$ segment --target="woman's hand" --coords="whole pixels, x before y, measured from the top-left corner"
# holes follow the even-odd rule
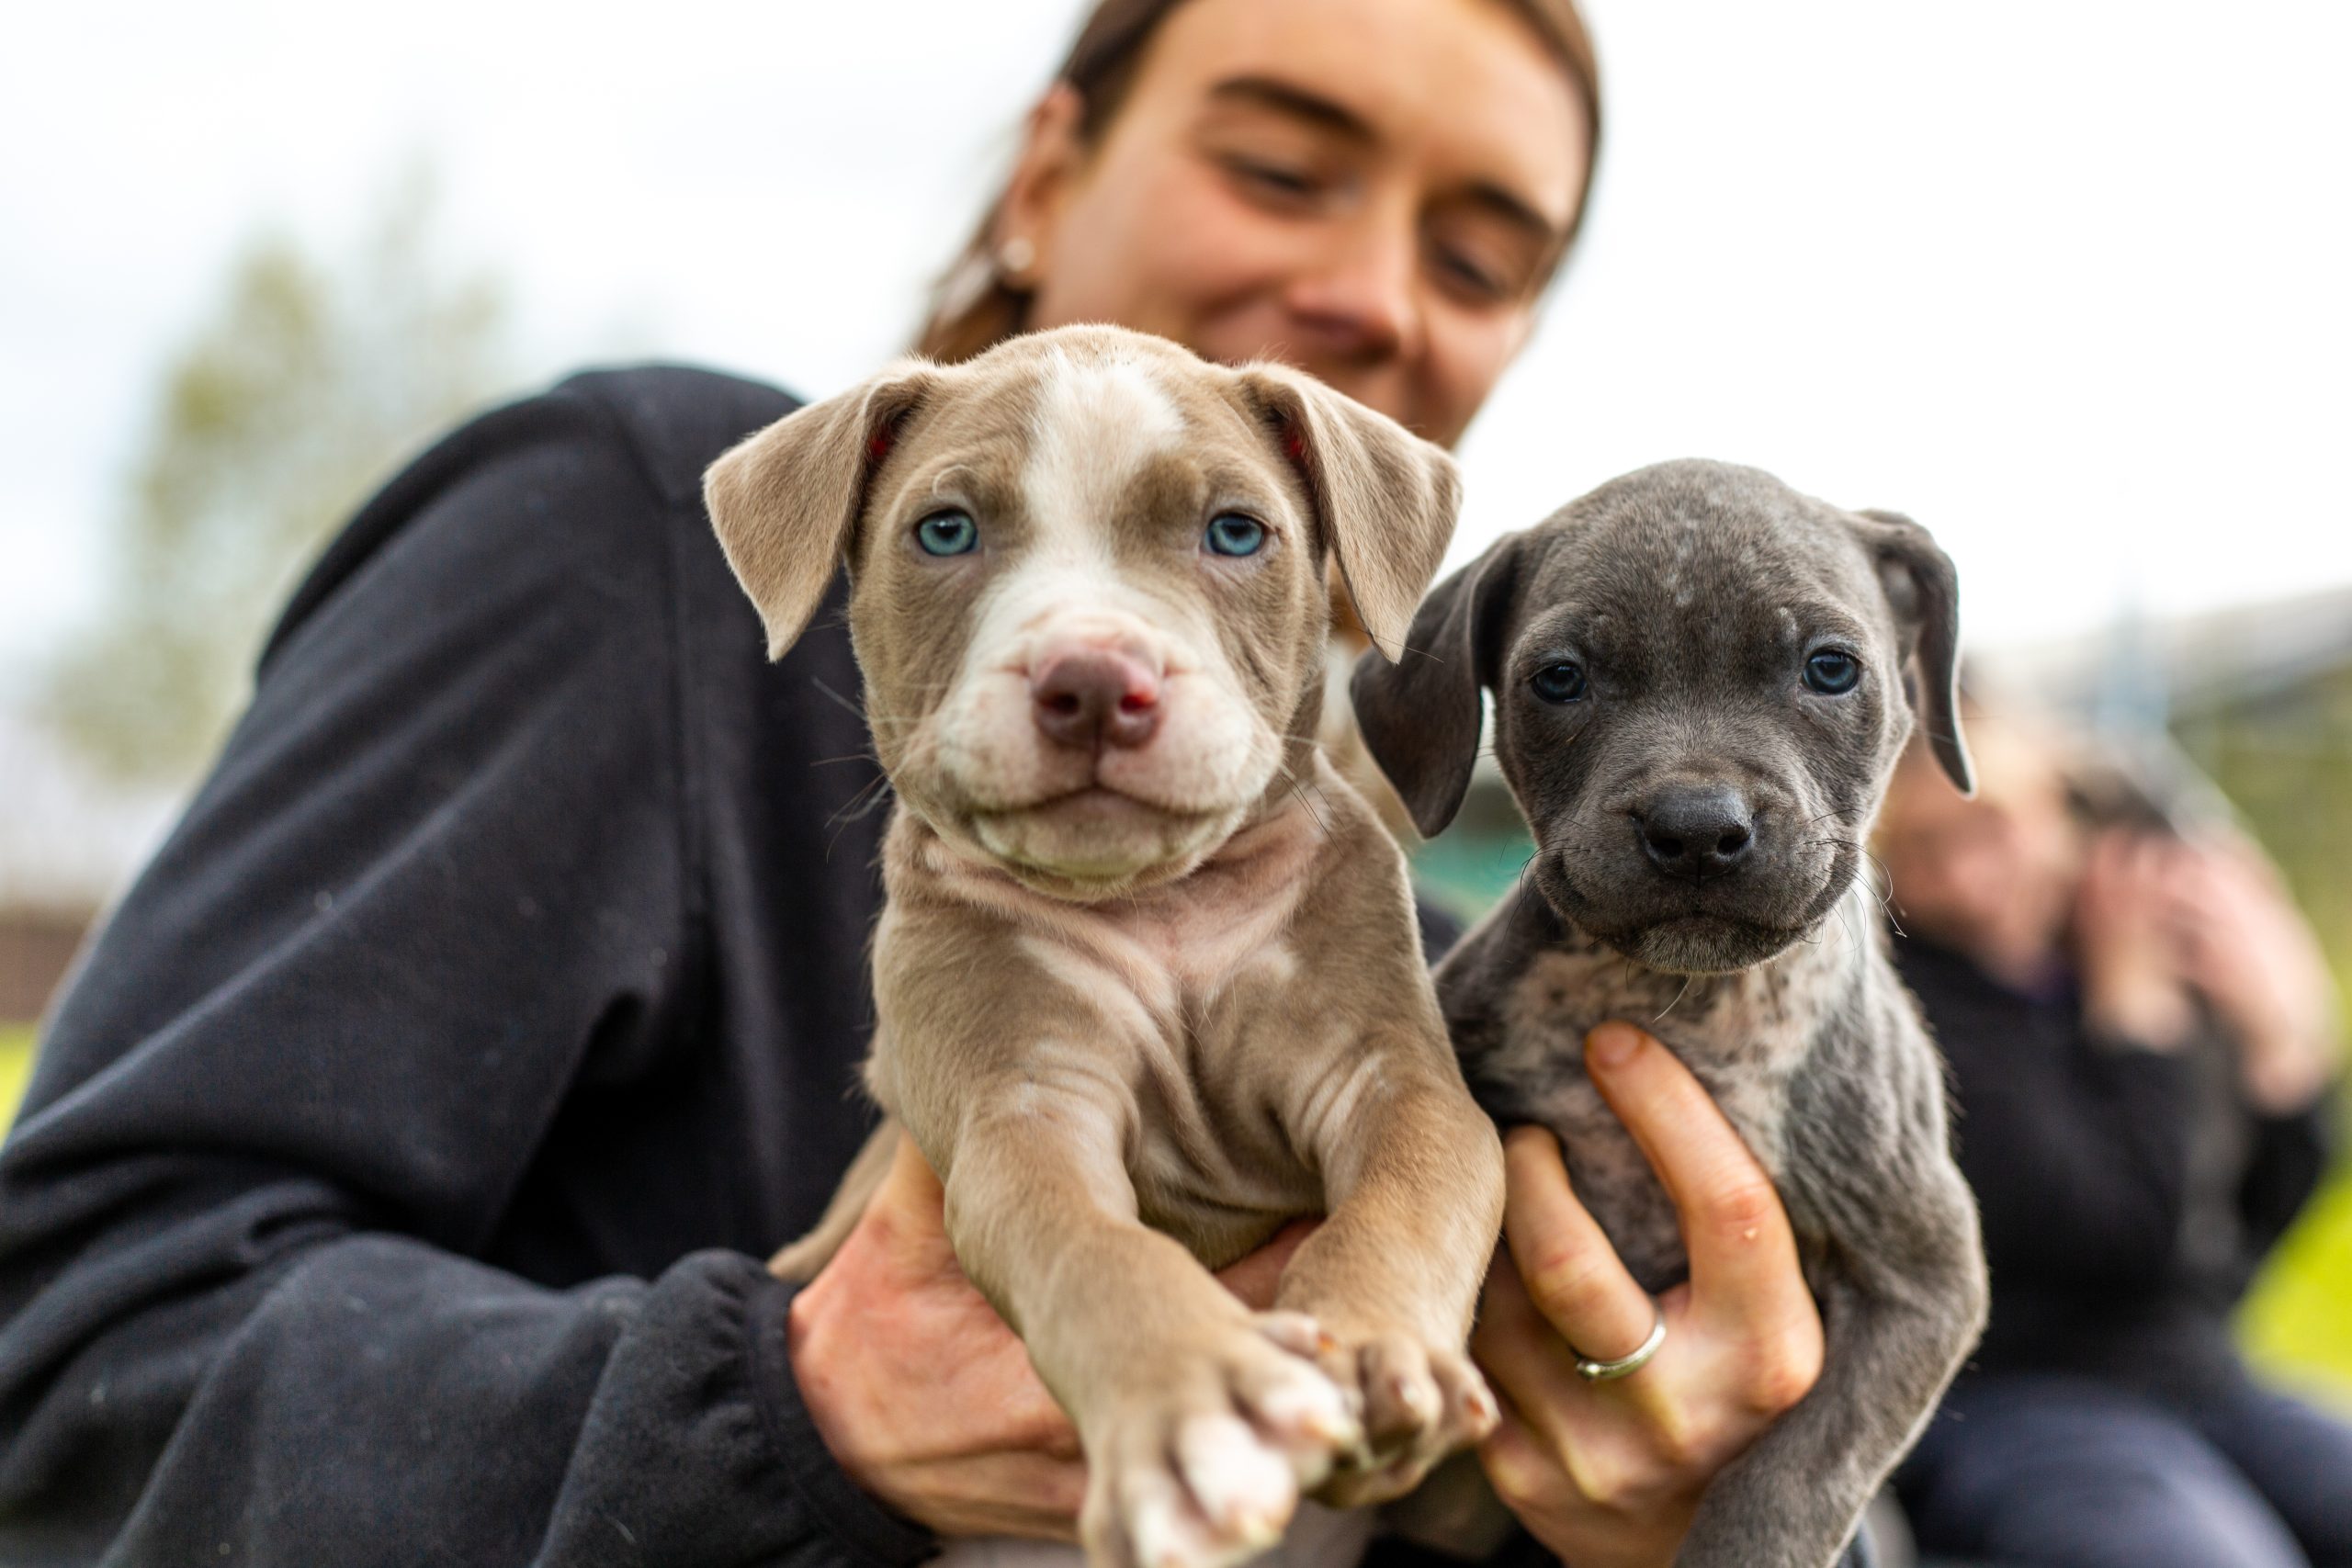
[[[1507,1257],[1491,1271],[1472,1348],[1505,1405],[1503,1423],[1479,1451],[1488,1479],[1502,1501],[1551,1551],[1579,1568],[1646,1568],[1671,1563],[1709,1480],[1808,1391],[1821,1370],[1824,1332],[1799,1266],[1792,1232],[1770,1179],[1695,1078],[1668,1051],[1631,1025],[1611,1022],[1589,1036],[1586,1060],[1594,1082],[1646,1156],[1678,1208],[1691,1275],[1660,1300],[1668,1331],[1654,1359],[1618,1382],[1589,1383],[1574,1370],[1578,1353],[1603,1359],[1628,1355],[1653,1327],[1652,1298],[1635,1282],[1570,1188],[1558,1144],[1547,1131],[1521,1127],[1508,1135]]]
[[[2301,1111],[2313,1100],[2335,1073],[2340,1047],[2336,1023],[2335,985],[2318,942],[2270,864],[2253,844],[2233,839],[2189,849],[2182,895],[2165,911],[2183,974],[2209,1003],[2238,1053],[2239,1072],[2248,1097],[2257,1108],[2277,1115]]]
[[[942,1536],[1003,1535],[1073,1540],[1087,1479],[1077,1436],[1059,1406],[1040,1382],[1020,1341],[961,1272],[944,1230],[942,1187],[910,1141],[902,1139],[893,1168],[842,1248],[792,1303],[789,1354],[802,1397],[834,1458],[864,1490]],[[1270,1307],[1282,1268],[1311,1226],[1301,1223],[1218,1276],[1237,1296],[1260,1310]]]
[[[2093,843],[2077,901],[2076,941],[2083,973],[2086,1019],[2109,1034],[2154,1049],[2171,1049],[2191,1038],[2197,1025],[2196,998],[2201,998],[2233,1046],[2246,1096],[2259,1109],[2277,1115],[2307,1107],[2335,1074],[2338,1051],[2334,984],[2319,945],[2272,868],[2251,843],[2229,838],[2204,843],[2114,829]]]
[[[2075,899],[2074,930],[2086,1024],[2109,1041],[2156,1052],[2177,1052],[2192,1039],[2199,1021],[2176,931],[2178,910],[2193,898],[2193,852],[2174,838],[2117,828],[2101,833],[2088,847]]]

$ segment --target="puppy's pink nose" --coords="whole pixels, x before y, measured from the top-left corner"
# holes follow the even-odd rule
[[[1039,728],[1050,740],[1077,749],[1098,750],[1105,745],[1132,749],[1144,745],[1156,731],[1160,716],[1159,675],[1132,657],[1108,649],[1084,649],[1054,653],[1043,660],[1032,672],[1033,715]]]

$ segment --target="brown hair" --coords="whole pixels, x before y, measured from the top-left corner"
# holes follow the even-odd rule
[[[933,291],[931,312],[914,344],[916,352],[947,363],[968,358],[1026,328],[1031,291],[1009,284],[996,262],[991,241],[1006,198],[1000,193]],[[1098,143],[1126,97],[1151,37],[1183,0],[1097,0],[1055,77],[1076,90],[1081,103],[1079,135],[1090,144]],[[1598,64],[1593,44],[1574,0],[1500,0],[1536,31],[1577,88],[1584,109],[1589,145],[1597,159],[1601,125]],[[1591,187],[1590,164],[1560,251],[1564,257],[1583,222]]]

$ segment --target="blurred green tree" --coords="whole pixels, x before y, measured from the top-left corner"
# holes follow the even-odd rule
[[[438,200],[431,171],[419,165],[396,181],[349,255],[322,259],[283,233],[257,236],[230,270],[219,301],[170,363],[115,526],[116,561],[101,612],[51,667],[40,704],[44,716],[75,750],[118,778],[181,782],[209,761],[246,695],[250,667],[274,611],[328,535],[405,453],[507,383],[505,296],[492,276],[449,268],[436,252]]]
[[[2175,716],[2174,731],[2184,749],[2219,784],[2278,863],[2301,907],[2312,919],[2344,986],[2352,992],[2352,649],[2276,687],[2188,705]]]

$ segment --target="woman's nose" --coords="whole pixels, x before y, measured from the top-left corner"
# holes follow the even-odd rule
[[[1323,264],[1306,270],[1288,290],[1288,307],[1321,353],[1349,363],[1374,363],[1418,354],[1423,329],[1419,295],[1419,239],[1411,222],[1397,216],[1368,212],[1350,226]]]

